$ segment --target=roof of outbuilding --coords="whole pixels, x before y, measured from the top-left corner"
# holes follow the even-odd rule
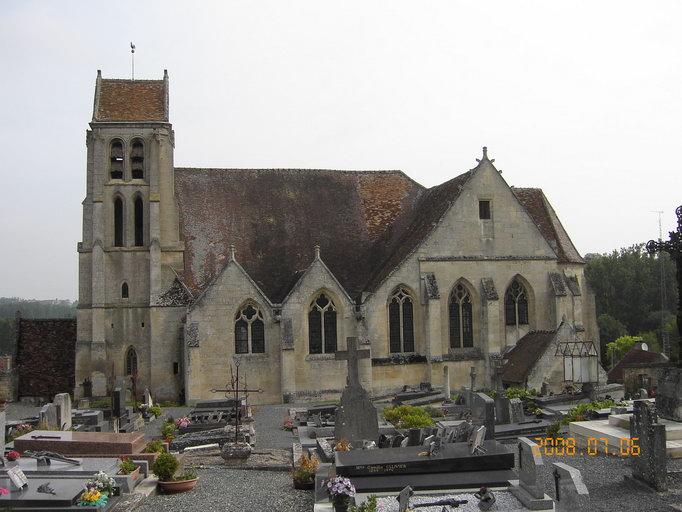
[[[624,368],[629,364],[652,363],[657,363],[666,362],[669,360],[664,355],[659,353],[641,349],[641,346],[634,345],[608,373],[608,383],[623,383],[624,377]]]
[[[506,363],[503,368],[501,376],[503,382],[518,384],[524,383],[533,367],[552,342],[558,332],[555,329],[550,331],[532,331],[522,337],[510,351],[505,354]]]
[[[167,122],[169,118],[168,113],[168,91],[167,80],[138,80],[116,79],[103,79],[98,73],[95,95],[95,102],[93,112],[93,121],[99,122],[122,121],[146,121]]]

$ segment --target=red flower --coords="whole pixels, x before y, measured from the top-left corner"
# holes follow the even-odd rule
[[[15,461],[21,457],[19,456],[21,456],[19,452],[14,450],[11,450],[7,455],[7,459],[10,461]],[[1,494],[2,494],[1,490],[0,493]]]

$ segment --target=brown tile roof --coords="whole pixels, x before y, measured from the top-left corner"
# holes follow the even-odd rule
[[[95,96],[95,102],[93,116],[93,121],[153,121],[168,122],[168,89],[167,80],[138,80],[114,79],[103,79],[98,74]]]
[[[536,363],[552,342],[557,333],[556,329],[551,331],[532,331],[522,337],[510,351],[505,354],[506,364],[504,365],[501,377],[503,382],[513,384],[523,384],[527,379],[529,373]]]
[[[652,363],[656,363],[667,362],[668,360],[665,356],[659,353],[641,349],[634,345],[623,357],[608,373],[608,383],[623,383],[624,375],[624,367],[629,364]]]
[[[349,171],[270,169],[202,169],[178,168],[175,173],[176,195],[179,207],[181,233],[186,244],[184,280],[192,290],[200,290],[210,282],[225,265],[229,256],[229,244],[235,244],[237,261],[273,302],[280,302],[295,283],[299,273],[311,264],[315,244],[320,244],[322,259],[349,294],[356,298],[365,288],[370,278],[403,234],[404,227],[413,225],[420,199],[427,191],[400,171]]]
[[[584,263],[584,261],[576,249],[541,189],[537,188],[523,188],[511,187],[518,200],[524,207],[546,240],[558,256],[559,262],[564,263]]]

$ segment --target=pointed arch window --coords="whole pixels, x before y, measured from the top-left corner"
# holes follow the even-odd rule
[[[126,375],[133,375],[137,374],[137,356],[135,348],[131,346],[126,352],[125,363]]]
[[[130,157],[130,164],[132,179],[144,179],[144,145],[142,141],[137,139],[132,142]]]
[[[309,332],[309,354],[332,353],[336,352],[337,346],[337,312],[334,303],[322,292],[312,303],[309,310],[308,322]]]
[[[408,291],[404,288],[400,287],[394,293],[389,304],[389,348],[391,353],[402,352],[414,352],[414,311],[413,300]]]
[[[473,347],[473,311],[471,297],[468,291],[462,283],[456,285],[451,294],[449,300],[449,316],[450,348]]]
[[[134,228],[135,226],[134,238],[135,246],[144,246],[144,205],[143,201],[141,197],[137,196],[134,202]]]
[[[506,325],[511,326],[528,325],[528,297],[526,289],[519,280],[515,278],[507,289],[505,296],[505,311]]]
[[[121,287],[121,298],[126,299],[130,298],[129,297],[129,287],[127,283],[128,282],[123,282],[122,286]]]
[[[254,304],[249,303],[240,309],[237,313],[235,319],[235,354],[260,353],[265,353],[265,336],[263,316],[261,310]]]
[[[124,213],[123,202],[120,197],[116,197],[114,201],[114,247],[122,247],[124,244]]]
[[[115,139],[117,140],[112,141],[110,147],[110,175],[111,179],[123,179],[123,163],[124,161],[123,144],[121,140]]]

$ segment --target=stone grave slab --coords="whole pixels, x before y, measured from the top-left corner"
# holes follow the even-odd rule
[[[358,492],[367,493],[398,491],[409,485],[415,490],[462,489],[480,488],[484,486],[489,487],[508,487],[517,477],[516,472],[510,469],[502,470],[448,472],[412,474],[398,474],[367,476],[353,476],[349,477]]]
[[[76,505],[78,499],[84,490],[84,479],[66,479],[35,477],[28,477],[28,487],[20,490],[12,490],[8,477],[1,477],[0,486],[11,490],[7,495],[0,495],[0,509],[7,507],[11,510],[17,511],[26,510],[43,510],[47,512],[72,510],[95,511],[93,510],[105,511],[114,506],[118,498],[113,498],[106,508],[82,507]],[[47,484],[54,490],[54,494],[38,492],[38,488],[43,484]]]
[[[503,445],[495,441],[483,441],[484,452],[480,451],[471,455],[468,443],[457,443],[444,445],[437,457],[422,455],[425,451],[423,446],[410,446],[403,448],[389,448],[378,450],[352,450],[348,452],[335,452],[335,464],[337,474],[345,476],[368,476],[380,474],[385,475],[407,474],[412,475],[423,473],[450,472],[470,472],[492,470],[505,470],[514,468],[514,455]]]
[[[409,500],[410,510],[429,512],[440,512],[444,509],[448,512],[477,512],[481,510],[478,506],[479,501],[472,492],[467,492],[457,493],[446,492],[442,493],[422,493],[413,495]],[[490,510],[494,511],[519,512],[527,510],[515,497],[508,492],[501,490],[495,490],[496,503]],[[380,496],[377,501],[379,508],[382,512],[399,512],[399,503],[395,496]],[[460,501],[467,501],[467,504],[460,505],[456,508],[438,506],[430,507],[424,507],[424,504],[446,499],[456,499]]]
[[[65,455],[126,455],[140,452],[146,445],[143,432],[125,433],[77,432],[67,431],[63,432],[36,430],[17,438],[14,442],[15,449],[21,452],[28,450],[37,451],[50,451]]]
[[[28,476],[52,476],[62,478],[88,478],[99,471],[102,471],[111,476],[117,475],[119,468],[119,459],[114,457],[94,458],[75,458],[81,462],[78,466],[70,464],[60,461],[52,460],[50,466],[38,466],[38,462],[35,458],[23,457],[14,462],[8,462],[5,467],[0,467],[0,477],[5,476],[9,467],[18,467]]]

